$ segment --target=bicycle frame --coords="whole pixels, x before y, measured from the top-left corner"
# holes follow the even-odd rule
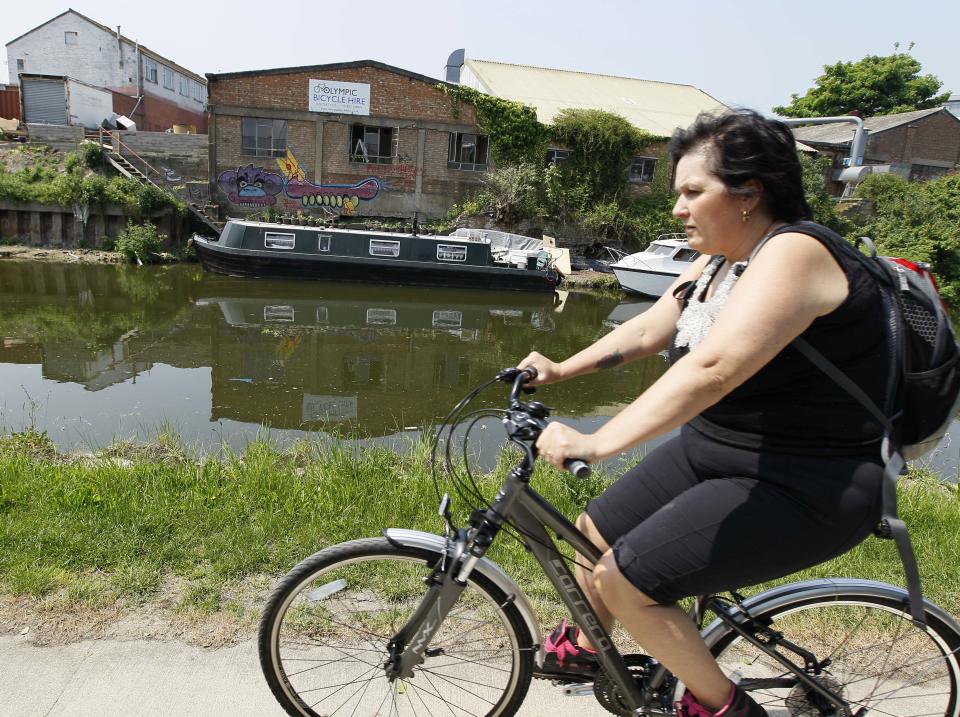
[[[529,485],[537,453],[523,433],[525,428],[541,429],[545,422],[530,413],[517,399],[521,384],[518,379],[511,394],[511,407],[527,417],[513,415],[504,421],[515,426],[510,438],[525,452],[522,462],[513,468],[494,500],[485,511],[475,511],[470,530],[458,529],[454,540],[447,539],[444,557],[428,579],[430,587],[417,610],[387,645],[390,656],[386,668],[390,679],[411,677],[416,666],[422,662],[431,640],[466,585],[469,577],[505,523],[512,525],[542,568],[577,624],[586,633],[597,652],[598,661],[634,714],[657,716],[675,715],[654,705],[669,675],[665,667],[658,664],[643,686],[637,683],[574,577],[549,533],[570,545],[592,568],[603,554],[579,529]],[[839,717],[852,717],[848,703],[811,677],[809,673],[818,674],[823,666],[812,654],[755,622],[740,602],[740,611],[746,618],[735,616],[722,599],[714,595],[696,598],[691,616],[701,630],[705,614],[710,611],[748,642],[780,663],[791,676],[753,681],[752,687],[791,687],[800,683],[834,707]],[[803,659],[803,666],[797,665],[774,647],[780,645]],[[441,503],[441,514],[446,515],[446,505]]]

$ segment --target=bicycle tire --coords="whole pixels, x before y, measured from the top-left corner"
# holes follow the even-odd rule
[[[829,656],[831,661],[816,678],[849,702],[854,715],[864,707],[869,713],[889,717],[958,717],[958,683],[960,679],[960,632],[928,611],[927,629],[916,627],[903,601],[857,591],[855,587],[839,594],[804,598],[751,615],[761,623],[770,620],[770,629],[813,653],[819,661]],[[766,709],[799,717],[825,717],[833,714],[832,707],[798,684],[791,687],[751,686],[756,679],[790,677],[780,664],[729,629],[711,647],[725,674],[740,673],[742,686]],[[799,659],[787,650],[781,650],[796,663]]]
[[[370,538],[335,545],[306,558],[280,581],[266,604],[258,635],[260,664],[272,693],[288,713],[295,717],[315,717],[334,713],[365,717],[388,713],[398,717],[446,714],[470,716],[511,717],[520,706],[531,682],[536,645],[519,611],[507,595],[476,570],[428,648],[423,663],[414,670],[414,679],[388,682],[383,667],[387,656],[386,643],[418,606],[426,588],[422,581],[443,556],[439,552],[410,546],[395,546],[384,538]]]

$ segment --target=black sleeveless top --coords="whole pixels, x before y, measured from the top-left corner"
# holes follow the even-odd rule
[[[877,455],[883,431],[866,409],[789,344],[754,375],[722,399],[688,422],[692,428],[722,443],[755,450],[806,455]],[[849,289],[848,297],[832,312],[815,320],[801,336],[859,385],[877,404],[881,404],[887,376],[881,299],[875,281],[859,263],[835,246],[844,239],[827,228],[810,222],[800,222],[779,228],[775,233],[798,232],[814,237],[828,249],[847,277]],[[674,362],[690,350],[679,346],[674,341],[669,352]],[[696,301],[703,297],[692,296],[689,300]]]

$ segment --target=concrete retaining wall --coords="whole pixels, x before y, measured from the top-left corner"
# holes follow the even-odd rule
[[[163,173],[167,168],[185,181],[194,180],[206,180],[208,172],[208,137],[204,134],[189,135],[160,132],[120,132],[114,133],[114,147],[125,155],[135,154]],[[131,156],[133,163],[137,165],[136,158]]]
[[[103,248],[105,238],[114,239],[126,228],[129,217],[120,205],[91,206],[86,222],[81,221],[70,208],[57,205],[13,202],[0,199],[0,239],[13,241],[28,246],[59,248]],[[168,211],[149,218],[167,238],[165,244],[168,249],[175,249],[183,246],[187,235],[187,221],[172,211]]]
[[[52,125],[43,124],[27,124],[29,141],[33,143],[46,144],[61,152],[68,152],[75,151],[84,137],[84,128],[80,126]]]

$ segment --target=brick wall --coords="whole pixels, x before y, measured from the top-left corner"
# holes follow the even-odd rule
[[[459,117],[454,116],[450,98],[428,82],[380,68],[370,66],[343,69],[256,75],[228,78],[215,78],[208,83],[209,103],[213,106],[227,105],[305,111],[309,110],[308,90],[310,78],[370,84],[370,116],[415,120],[425,120],[463,124],[476,124],[475,109],[470,105],[460,107]]]
[[[207,113],[192,112],[166,100],[148,95],[144,95],[142,101],[138,103],[136,98],[119,92],[113,92],[113,111],[118,114],[128,116],[136,122],[138,130],[161,132],[171,128],[174,124],[193,125],[196,129],[198,134],[205,134],[208,129],[208,118]]]
[[[864,158],[884,163],[908,165],[915,164],[925,164],[923,160],[949,163],[954,166],[960,163],[960,121],[944,112],[940,112],[878,134],[869,136]]]
[[[476,187],[483,173],[447,168],[447,156],[450,131],[478,132],[474,107],[463,105],[455,115],[450,98],[435,87],[435,83],[370,65],[348,68],[220,78],[210,77],[209,88],[216,156],[213,181],[223,171],[251,163],[276,172],[274,158],[241,155],[241,116],[265,116],[288,121],[287,141],[311,181],[327,184],[353,184],[373,176],[385,181],[385,188],[375,200],[361,203],[361,215],[407,215],[416,211],[424,215],[441,215],[470,188]],[[370,84],[370,116],[356,116],[309,112],[308,90],[310,78]],[[375,124],[399,128],[398,159],[390,165],[351,162],[352,127],[356,124]],[[322,131],[322,166],[317,168],[318,150],[316,143],[317,133]],[[423,133],[422,163],[418,165],[418,144]]]

